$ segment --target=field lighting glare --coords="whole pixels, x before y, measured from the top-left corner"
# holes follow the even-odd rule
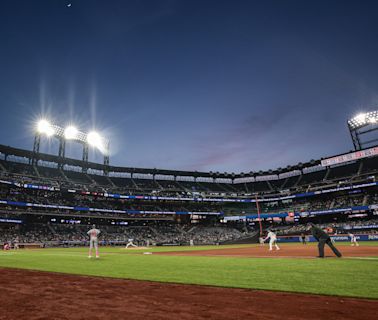
[[[366,115],[364,114],[359,114],[353,119],[356,120],[358,122],[364,122],[365,120]]]
[[[72,126],[68,126],[64,131],[64,137],[69,140],[70,139],[76,139],[78,134],[78,131],[76,127]]]
[[[357,114],[356,116],[349,120],[347,122],[352,139],[355,149],[356,150],[360,150],[368,146],[372,146],[372,144],[377,142],[378,139],[371,139],[373,140],[363,139],[367,141],[362,141],[361,136],[378,130],[378,110],[370,111],[371,112],[361,113]]]
[[[373,111],[371,112],[365,113],[361,113],[356,116],[348,121],[349,124],[352,129],[353,129],[365,126],[369,124],[376,124],[378,121],[378,111]]]
[[[96,132],[92,131],[93,132],[88,133],[87,137],[87,141],[89,145],[93,146],[99,149],[103,149],[103,140],[101,136]]]
[[[52,126],[48,121],[43,119],[44,120],[40,120],[37,125],[37,129],[38,133],[47,135],[48,136],[52,136],[54,133],[55,132],[53,127]]]
[[[82,145],[83,151],[82,161],[83,161],[82,171],[87,172],[88,167],[89,145],[101,152],[104,157],[104,168],[103,170],[104,174],[108,174],[109,160],[109,140],[102,136],[97,131],[92,131],[88,133],[80,131],[76,126],[70,125],[63,127],[52,123],[44,118],[35,123],[34,134],[33,154],[32,163],[33,165],[37,165],[39,158],[39,153],[41,141],[43,141],[42,136],[46,136],[50,138],[56,138],[59,142],[59,149],[58,158],[60,159],[58,166],[61,170],[66,162],[62,161],[65,157],[66,142],[69,140],[74,143],[78,143]]]

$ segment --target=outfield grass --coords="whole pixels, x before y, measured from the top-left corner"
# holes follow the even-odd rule
[[[371,298],[378,299],[378,257],[371,259],[322,259],[246,258],[218,257],[145,255],[141,252],[196,250],[204,250],[226,247],[210,246],[204,247],[166,247],[132,250],[127,251],[119,248],[101,248],[102,255],[100,260],[88,259],[86,248],[27,250],[0,253],[0,267],[20,268],[76,274],[167,282],[244,288],[273,290]]]

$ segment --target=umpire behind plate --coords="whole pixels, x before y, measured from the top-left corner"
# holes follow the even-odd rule
[[[324,258],[324,247],[326,243],[329,246],[336,256],[340,258],[342,255],[333,244],[329,235],[324,231],[320,228],[316,226],[312,223],[310,223],[311,228],[311,232],[313,236],[318,242],[319,258]]]

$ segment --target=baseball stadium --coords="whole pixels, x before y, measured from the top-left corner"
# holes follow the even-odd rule
[[[0,145],[0,242],[3,249],[0,253],[1,310],[0,319],[302,319],[375,319],[378,311],[378,154],[377,139],[364,138],[378,129],[378,110],[357,115],[347,123],[355,150],[340,154],[265,171],[242,173],[184,171],[112,166],[109,157],[109,141],[97,132],[83,132],[72,126],[65,128],[44,118],[35,125],[33,151]],[[65,157],[66,142],[82,145],[82,160]],[[40,152],[40,146],[48,139],[56,139],[60,145],[58,155]],[[90,162],[89,148],[96,148],[104,157],[103,163]]]
[[[378,320],[378,1],[368,0],[4,0],[0,1],[0,320]]]

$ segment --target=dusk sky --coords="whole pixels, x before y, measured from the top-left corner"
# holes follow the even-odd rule
[[[209,171],[246,172],[277,168],[350,151],[353,147],[346,124],[347,119],[361,112],[378,109],[378,1],[323,1],[183,0],[23,0],[1,0],[0,5],[0,144],[31,150],[33,146],[33,123],[43,117],[63,126],[71,122],[84,132],[95,128],[111,140],[110,164],[137,167]],[[69,142],[66,153],[68,157],[81,158],[81,146]],[[57,154],[57,143],[43,139],[40,151]],[[101,161],[101,156],[91,153],[90,161]]]

